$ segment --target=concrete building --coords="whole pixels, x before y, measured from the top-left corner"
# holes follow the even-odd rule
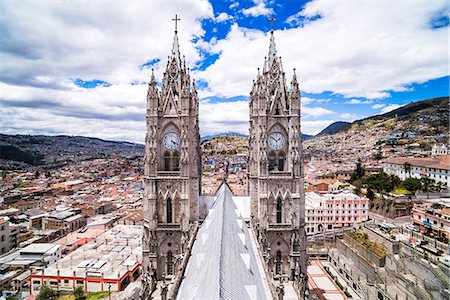
[[[413,209],[413,223],[418,226],[421,232],[448,241],[450,237],[450,199],[443,199],[436,203],[426,202],[422,204],[415,205]]]
[[[322,195],[312,192],[306,192],[305,200],[306,204],[306,234],[313,234],[335,229],[351,226],[356,223],[367,221],[369,208],[368,205],[368,199],[349,192],[334,193],[330,193]]]
[[[75,211],[69,210],[57,212],[50,214],[44,218],[43,223],[43,230],[55,230],[64,228],[70,231],[73,231],[86,225],[86,220],[81,214],[77,214]]]
[[[3,216],[5,217],[0,217],[0,255],[7,252],[11,249],[15,248],[17,246],[18,242],[18,228],[10,223],[9,218],[10,217]]]
[[[428,177],[436,182],[441,182],[449,187],[450,187],[450,155],[444,155],[440,156],[436,156],[423,158],[402,158],[400,157],[384,159],[383,171],[389,174],[397,175],[400,179],[404,180],[409,177],[416,178]]]
[[[432,146],[431,155],[433,156],[448,155],[448,151],[447,147],[443,144],[438,145],[436,144]]]
[[[137,226],[118,225],[54,263],[43,269],[30,275],[30,291],[33,295],[37,295],[41,287],[46,284],[56,290],[67,291],[71,291],[78,286],[82,286],[86,292],[113,291],[118,291],[122,290],[139,276],[142,257],[142,226]]]

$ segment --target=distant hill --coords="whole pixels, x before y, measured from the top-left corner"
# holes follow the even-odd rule
[[[210,140],[216,137],[225,136],[238,136],[248,138],[248,135],[243,134],[235,132],[224,132],[226,133],[221,133],[210,135],[201,136],[201,138],[200,140],[202,144],[205,141]],[[313,137],[313,135],[303,134],[302,135],[302,139],[307,139]]]
[[[369,122],[378,121],[385,121],[394,118],[398,121],[403,121],[407,120],[411,127],[415,125],[419,125],[418,122],[423,122],[423,119],[431,116],[442,116],[442,118],[438,120],[434,120],[432,124],[436,125],[438,128],[445,129],[448,125],[449,120],[448,116],[449,108],[449,97],[440,97],[438,98],[429,99],[411,103],[389,112],[382,114],[376,115],[359,120],[354,121],[353,123],[345,122],[334,122],[319,133],[315,137],[327,135],[331,135],[348,130],[355,125],[361,125]]]
[[[244,135],[240,134],[234,135],[230,133],[223,135],[218,135],[208,140],[203,141],[201,144],[202,155],[214,155],[218,154],[225,155],[230,155],[235,154],[244,153],[248,152],[248,137]]]
[[[57,166],[72,162],[80,161],[94,158],[115,155],[130,157],[139,156],[143,156],[144,150],[144,145],[137,144],[119,141],[109,141],[96,138],[77,136],[67,136],[63,135],[57,136],[31,135],[12,135],[0,134],[0,169],[6,169],[26,167],[32,165],[38,165]]]
[[[200,141],[202,143],[205,141],[210,140],[216,137],[223,136],[237,136],[244,137],[248,138],[248,135],[243,134],[235,132],[223,132],[225,133],[221,133],[209,135],[201,136]]]
[[[331,124],[324,129],[318,134],[316,136],[330,135],[346,129],[350,127],[351,127],[352,123],[349,122],[339,121]]]

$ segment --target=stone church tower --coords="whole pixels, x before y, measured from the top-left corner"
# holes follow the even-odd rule
[[[251,201],[251,216],[253,225],[270,273],[276,278],[278,274],[295,282],[300,293],[304,294],[306,283],[306,254],[305,213],[301,129],[300,120],[300,93],[295,71],[289,89],[286,83],[285,74],[282,67],[281,58],[277,56],[274,37],[272,29],[270,39],[270,47],[268,56],[265,60],[262,74],[258,73],[251,92],[249,101],[250,121],[249,150],[249,190]]]
[[[184,58],[180,57],[177,28],[175,32],[172,50],[163,77],[161,88],[158,88],[153,71],[149,85],[147,97],[147,130],[145,146],[144,209],[143,273],[145,278],[150,278],[152,282],[159,280],[164,276],[176,276],[190,241],[193,236],[198,223],[198,202],[200,190],[200,178],[201,170],[199,126],[199,103],[195,85],[191,80],[189,70],[186,66]]]

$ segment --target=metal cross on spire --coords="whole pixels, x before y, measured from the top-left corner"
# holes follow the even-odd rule
[[[177,33],[177,22],[180,20],[182,20],[177,17],[177,13],[175,16],[176,17],[171,20],[175,22],[175,33]]]
[[[271,23],[271,32],[275,31],[274,30],[274,22],[277,20],[272,16],[268,19]]]

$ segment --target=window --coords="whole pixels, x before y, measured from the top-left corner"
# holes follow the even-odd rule
[[[280,152],[278,156],[278,171],[284,171],[284,168],[285,156],[284,152]]]
[[[172,221],[172,202],[171,198],[168,198],[166,201],[166,222],[168,223],[172,223],[173,219]]]
[[[168,151],[167,150],[164,154],[164,170],[166,171],[170,171],[170,163],[171,161],[170,156],[170,152]]]
[[[282,255],[280,250],[278,250],[276,254],[276,274],[281,274],[281,265]]]
[[[83,280],[78,280],[76,281],[77,285],[83,285],[84,284]]]
[[[278,223],[282,223],[282,202],[280,198],[278,198],[276,206],[276,222]]]
[[[269,171],[271,171],[275,170],[276,166],[276,156],[275,151],[274,153],[273,151],[269,153],[269,158],[268,156],[269,162]]]
[[[39,280],[33,280],[33,285],[40,285],[41,283],[41,281]]]
[[[178,151],[176,151],[173,153],[172,166],[172,170],[175,171],[179,171],[179,167],[180,155]]]
[[[173,255],[171,251],[170,250],[167,254],[167,273],[168,275],[172,275],[174,274],[174,270]]]

